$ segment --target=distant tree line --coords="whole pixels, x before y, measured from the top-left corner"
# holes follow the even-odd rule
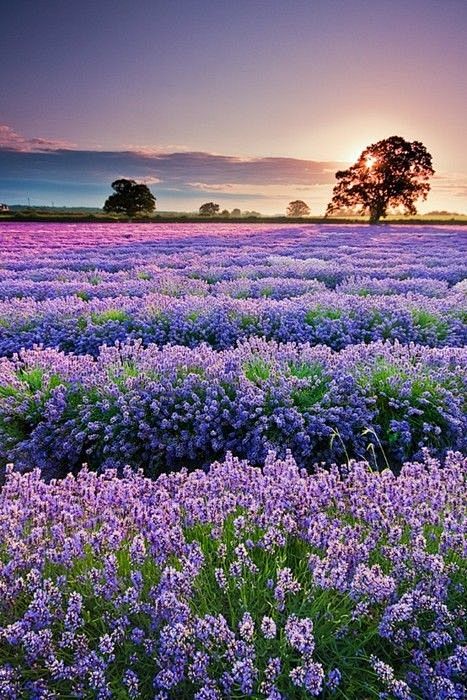
[[[332,199],[327,208],[326,216],[342,216],[369,215],[369,224],[374,224],[387,215],[389,208],[402,207],[403,213],[416,214],[415,203],[417,199],[425,199],[430,189],[429,179],[434,173],[431,156],[420,141],[409,142],[397,135],[368,146],[360,155],[356,163],[346,170],[338,171],[335,176],[338,181],[334,188]],[[107,199],[103,207],[105,212],[125,213],[130,219],[139,214],[152,214],[156,207],[156,199],[147,186],[130,179],[117,179],[110,185],[114,191]],[[257,217],[262,216],[256,211],[241,212],[237,207],[230,212],[226,209],[220,210],[220,205],[212,201],[203,203],[199,209],[199,216],[228,218]],[[302,200],[294,200],[287,205],[286,215],[291,218],[308,217],[311,212],[310,207]]]

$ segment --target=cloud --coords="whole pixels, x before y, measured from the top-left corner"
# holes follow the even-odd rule
[[[127,151],[93,151],[46,148],[44,144],[40,150],[22,145],[12,149],[11,144],[7,147],[0,148],[0,177],[28,179],[42,179],[52,182],[109,183],[117,177],[127,177],[174,189],[222,192],[232,192],[240,186],[246,191],[260,191],[267,186],[309,186],[334,183],[333,174],[342,164],[278,157],[245,159],[232,156],[216,155],[203,152],[184,152],[144,154]]]
[[[192,188],[197,191],[212,192],[218,192],[232,191],[235,186],[231,183],[227,183],[211,184],[200,182],[186,182],[186,186]]]
[[[33,138],[28,138],[19,134],[7,125],[0,125],[0,149],[9,150],[26,153],[31,152],[46,152],[61,149],[73,148],[75,145],[63,140],[53,140],[35,137]]]
[[[153,156],[167,153],[178,152],[185,152],[191,150],[189,146],[177,144],[149,146],[140,146],[128,144],[124,144],[121,150],[126,152],[130,152],[138,155],[147,156]]]

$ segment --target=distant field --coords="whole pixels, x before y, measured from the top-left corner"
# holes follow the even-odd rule
[[[338,223],[346,224],[355,223],[359,224],[366,223],[366,219],[362,217],[334,217],[312,216],[304,218],[290,218],[285,216],[243,216],[239,218],[218,216],[214,217],[201,217],[191,212],[165,212],[161,211],[149,216],[137,216],[132,221],[136,223],[174,223],[178,222],[229,223],[257,223],[309,223],[318,224],[329,223],[333,224]],[[127,222],[128,217],[120,215],[109,215],[98,209],[88,208],[66,208],[49,210],[40,208],[36,210],[14,209],[9,213],[0,215],[0,221],[27,221],[90,222],[97,221],[102,223]],[[435,216],[429,215],[420,215],[407,217],[395,216],[388,216],[380,223],[403,224],[455,224],[462,225],[467,224],[467,214],[436,214]]]

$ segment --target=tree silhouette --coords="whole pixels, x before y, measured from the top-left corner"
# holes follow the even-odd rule
[[[113,182],[111,186],[115,193],[109,196],[104,204],[104,211],[109,212],[124,213],[129,217],[133,217],[135,214],[144,212],[151,213],[155,210],[156,203],[156,199],[147,186],[143,184],[138,184],[134,180],[120,179]]]
[[[242,214],[241,215],[241,210],[238,208],[234,208],[231,212],[231,216],[235,218],[240,218]]]
[[[415,201],[419,198],[425,199],[430,189],[429,177],[433,175],[432,158],[422,143],[417,141],[409,142],[398,136],[392,136],[369,146],[362,152],[355,164],[348,169],[336,173],[338,184],[334,187],[332,200],[328,206],[326,216],[348,207],[357,207],[357,211],[360,215],[369,214],[369,224],[376,224],[380,218],[385,216],[389,207],[403,206],[406,213],[416,214]]]
[[[287,207],[287,217],[302,217],[310,215],[310,209],[308,205],[304,201],[300,200],[296,200],[290,202]]]
[[[213,202],[209,202],[202,204],[199,209],[199,214],[202,216],[213,216],[217,214],[218,213],[220,208],[219,204],[217,204]]]

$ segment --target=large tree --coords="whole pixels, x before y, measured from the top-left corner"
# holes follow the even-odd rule
[[[409,142],[398,136],[392,136],[369,146],[363,151],[355,164],[348,169],[336,173],[338,184],[334,187],[332,200],[327,209],[326,216],[348,207],[353,208],[361,215],[369,214],[369,223],[374,224],[386,215],[388,208],[402,206],[407,214],[416,214],[415,201],[420,198],[425,200],[430,189],[429,179],[434,173],[432,166],[432,158],[422,143],[418,141]]]
[[[151,213],[155,210],[156,204],[156,199],[149,189],[145,184],[138,184],[134,180],[124,179],[120,179],[113,182],[111,186],[115,192],[107,198],[103,208],[105,212],[125,213],[129,218],[139,213]]]
[[[300,200],[296,200],[290,202],[287,207],[287,213],[286,211],[288,217],[295,217],[295,218],[307,216],[310,214],[310,209],[308,205],[304,201]]]
[[[202,216],[213,216],[219,213],[220,205],[213,202],[208,202],[201,205],[199,209],[199,214]]]

